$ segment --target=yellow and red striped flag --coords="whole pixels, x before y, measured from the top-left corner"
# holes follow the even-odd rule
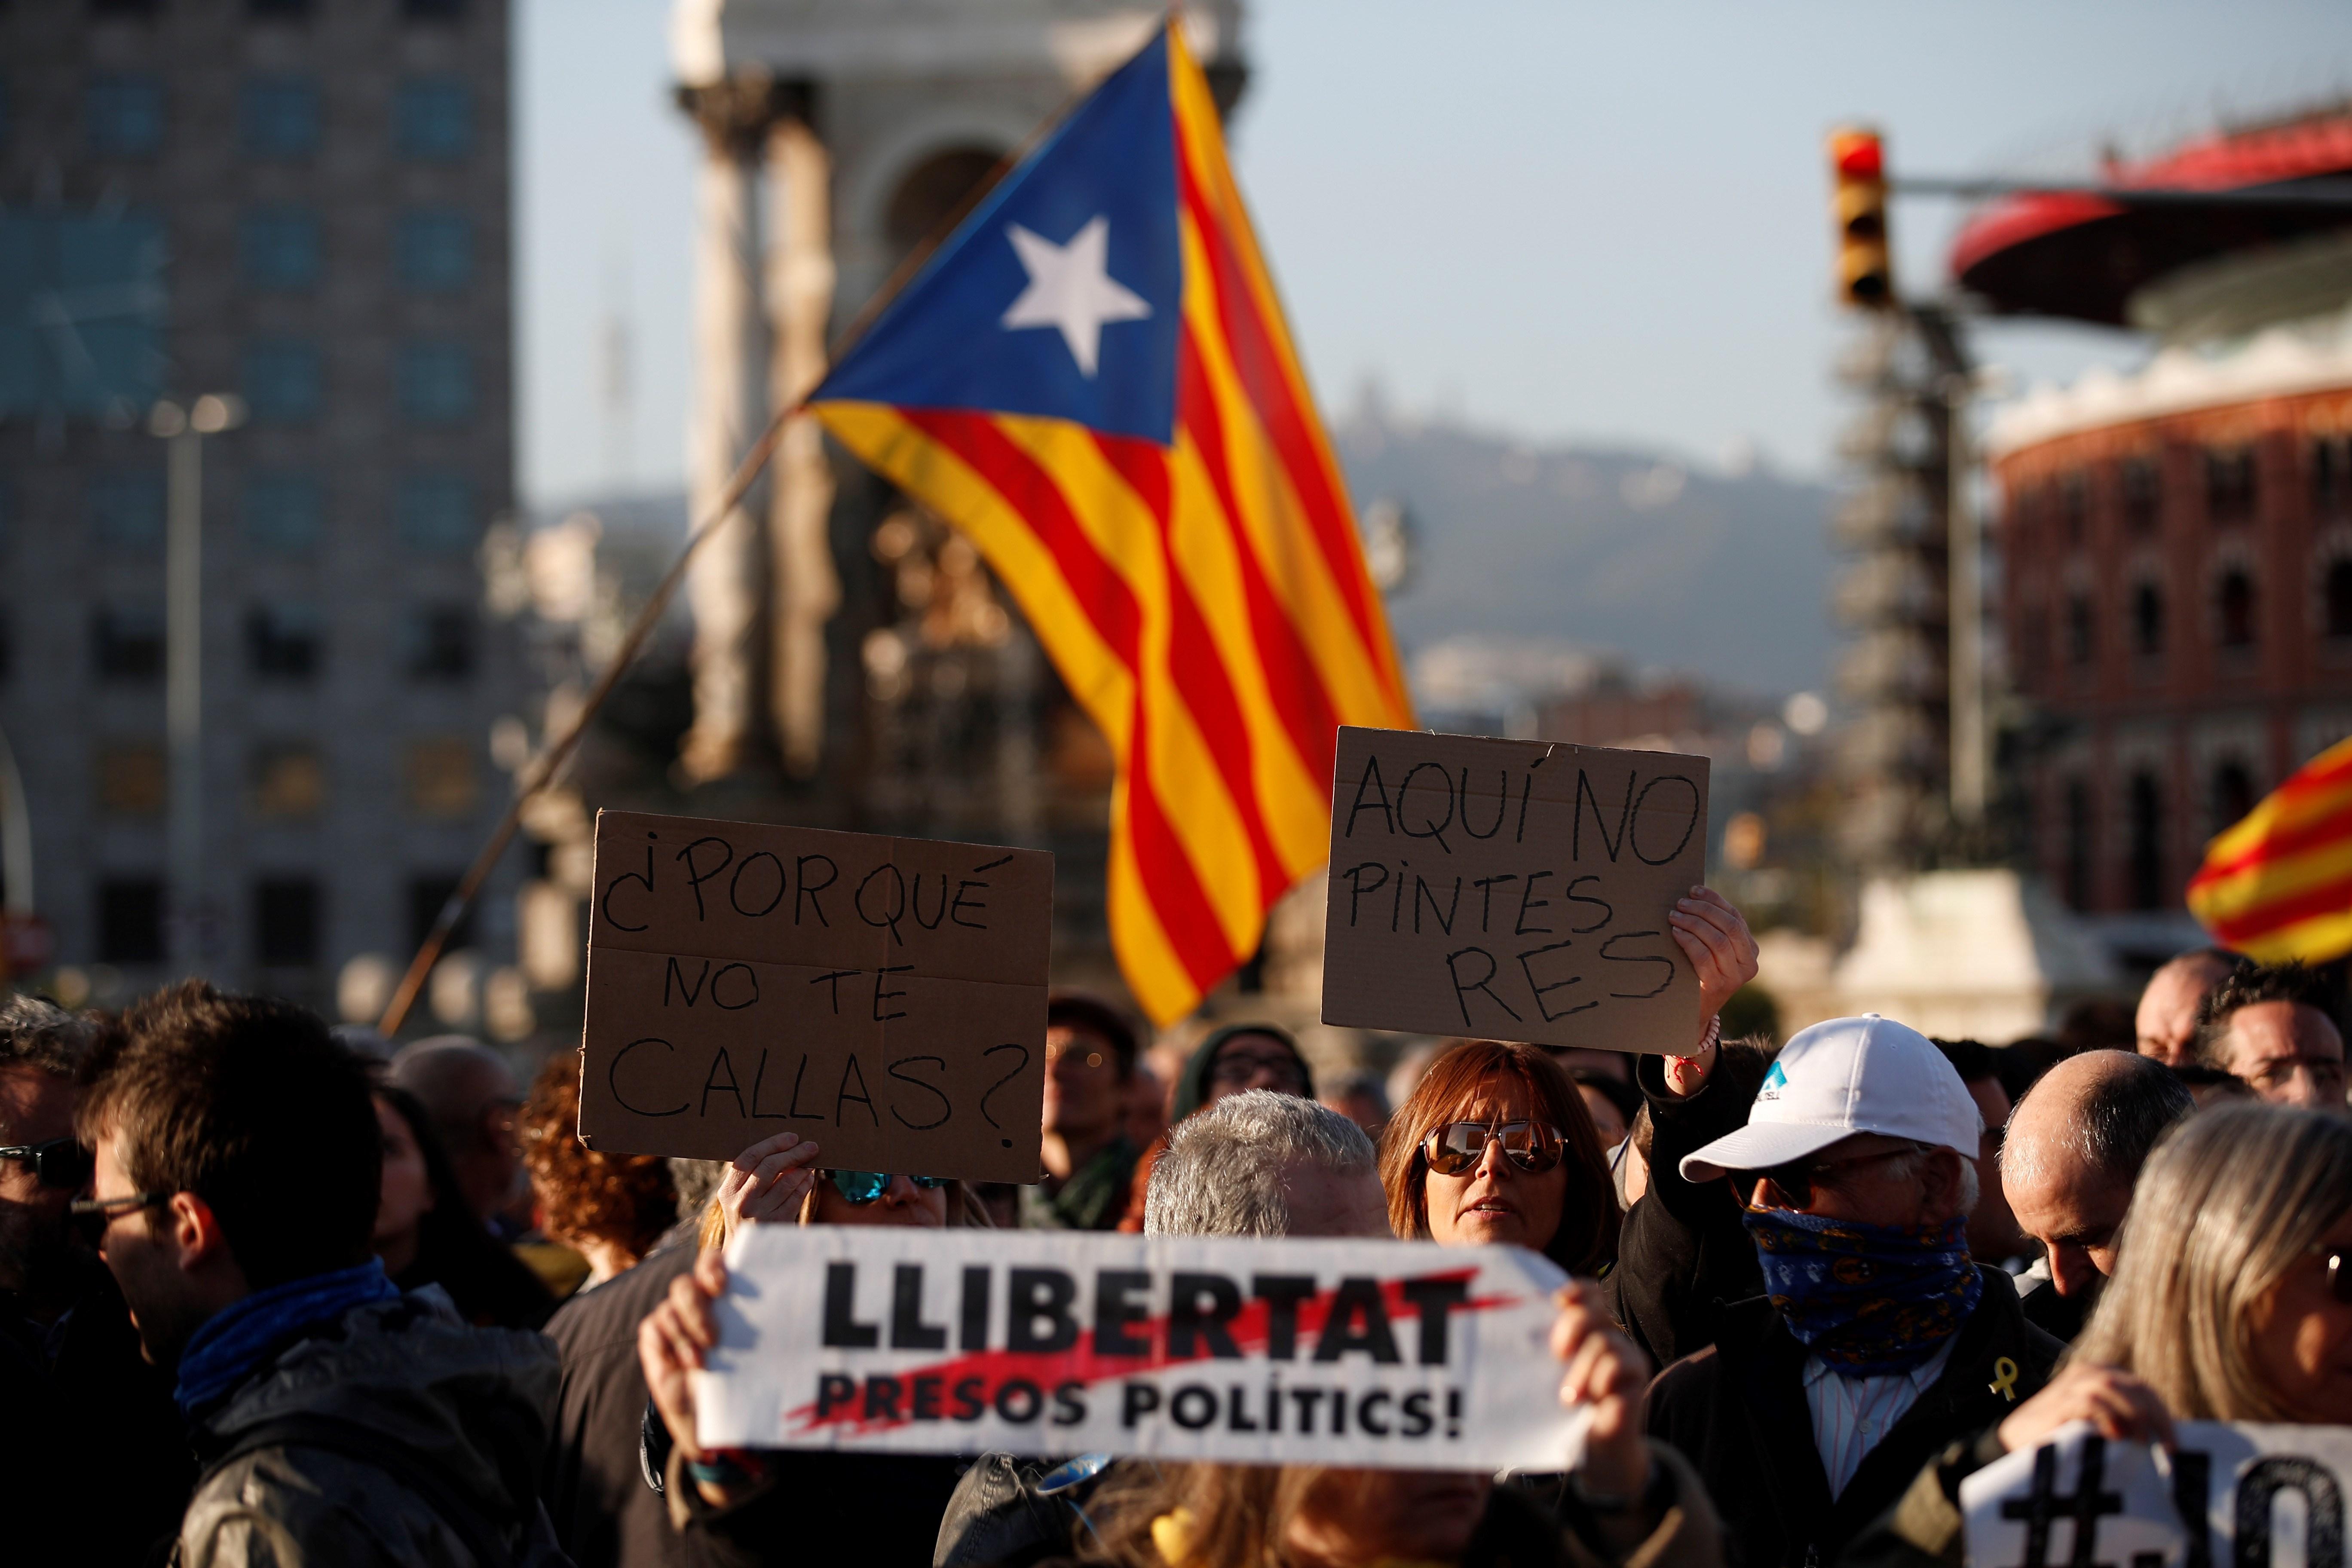
[[[1381,598],[1367,572],[1346,487],[1315,408],[1228,162],[1209,88],[1173,23],[1091,94],[978,205],[810,396],[810,409],[845,447],[971,539],[1019,603],[1073,694],[1101,729],[1118,760],[1108,892],[1111,940],[1130,989],[1156,1023],[1181,1016],[1256,949],[1272,903],[1328,856],[1330,774],[1338,726],[1409,727],[1412,711]]]
[[[2352,739],[2322,752],[2262,800],[2244,818],[2210,841],[2202,866],[2188,885],[2189,909],[2220,943],[2263,963],[2325,962],[2352,951]]]

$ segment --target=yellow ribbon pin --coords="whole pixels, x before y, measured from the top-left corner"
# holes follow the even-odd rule
[[[2021,1371],[2012,1359],[2003,1356],[1997,1359],[1994,1364],[1994,1378],[1989,1385],[1989,1391],[2000,1393],[2010,1404],[2017,1401],[2015,1384]]]

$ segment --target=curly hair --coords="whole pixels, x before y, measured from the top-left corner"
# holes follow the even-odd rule
[[[550,1058],[536,1078],[519,1125],[523,1157],[546,1229],[552,1237],[590,1237],[611,1244],[635,1258],[643,1257],[678,1218],[676,1191],[667,1163],[658,1156],[607,1153],[590,1149],[577,1137],[581,1064],[578,1054],[564,1051]]]
[[[2190,1048],[2190,1059],[2200,1066],[2232,1071],[2227,1042],[2234,1015],[2248,1006],[2283,1001],[2315,1009],[2335,1022],[2336,1013],[2324,984],[2300,962],[2270,966],[2242,960],[2227,978],[2207,994],[2198,1007],[2197,1025]]]

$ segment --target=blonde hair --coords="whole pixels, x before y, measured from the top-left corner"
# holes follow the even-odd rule
[[[1326,1471],[1320,1468],[1165,1463],[1114,1468],[1090,1502],[1094,1527],[1078,1544],[1079,1561],[1143,1568],[1285,1568],[1292,1561],[1284,1542],[1292,1521]]]
[[[2116,1271],[2074,1351],[2085,1360],[2132,1373],[2150,1384],[2175,1415],[2191,1419],[2263,1421],[2288,1419],[2286,1403],[2260,1376],[2253,1355],[2254,1310],[2352,1209],[2352,1123],[2332,1114],[2247,1103],[2210,1110],[2179,1125],[2160,1142],[2141,1173],[2120,1237]]]

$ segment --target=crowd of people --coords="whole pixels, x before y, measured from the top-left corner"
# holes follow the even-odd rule
[[[2116,1440],[2163,1440],[2184,1419],[2352,1424],[2352,1158],[2340,1002],[2322,975],[2200,951],[2158,970],[2137,1005],[2135,1049],[1938,1041],[1878,1015],[1817,1023],[1787,1041],[1723,1038],[1722,1009],[1757,974],[1756,943],[1729,903],[1696,889],[1671,918],[1701,993],[1700,1026],[1684,1054],[1633,1057],[1465,1039],[1423,1053],[1409,1074],[1318,1079],[1297,1039],[1267,1021],[1218,1027],[1181,1057],[1145,1047],[1117,1007],[1082,995],[1050,1002],[1040,1182],[1014,1189],[826,1165],[821,1142],[782,1131],[721,1163],[604,1154],[578,1142],[579,1059],[558,1054],[527,1087],[499,1053],[458,1037],[417,1041],[386,1058],[296,1005],[185,982],[104,1016],[0,997],[0,1460],[10,1561],[216,1568],[340,1563],[608,1568],[825,1563],[1153,1568],[1368,1568],[1379,1563],[1764,1568],[1962,1561],[1959,1484],[1979,1468],[2078,1419]],[[729,1237],[757,1225],[1125,1230],[1157,1236],[1395,1237],[1531,1248],[1564,1270],[1549,1345],[1562,1404],[1590,1407],[1581,1447],[1549,1472],[1495,1476],[1057,1457],[705,1449],[696,1435],[696,1374],[716,1337]]]

